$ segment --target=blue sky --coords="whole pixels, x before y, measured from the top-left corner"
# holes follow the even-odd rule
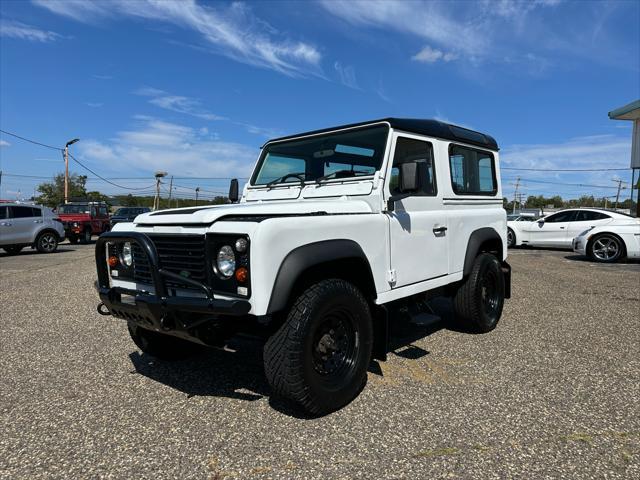
[[[435,118],[481,130],[498,138],[503,168],[620,168],[629,167],[631,123],[610,121],[606,112],[640,98],[640,1],[575,2],[558,0],[451,2],[350,1],[234,2],[123,0],[88,2],[72,0],[1,1],[0,6],[0,128],[56,147],[75,137],[82,139],[70,151],[87,166],[118,184],[134,188],[148,188],[155,170],[162,169],[175,176],[176,196],[191,196],[198,185],[205,196],[226,191],[229,176],[247,177],[263,142],[269,137],[387,116]],[[2,134],[0,138],[0,157],[3,173],[1,197],[30,196],[41,179],[12,176],[48,177],[64,169],[60,154]],[[503,191],[511,196],[515,177],[521,175],[525,194],[561,194],[568,198],[586,194],[614,195],[614,189],[560,185],[545,182],[615,186],[613,178],[631,179],[626,171],[568,173],[503,170]],[[90,178],[89,186],[110,193],[135,193]],[[71,162],[73,172],[87,173]],[[196,180],[184,177],[224,177]]]

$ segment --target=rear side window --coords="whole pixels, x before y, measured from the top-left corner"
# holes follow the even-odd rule
[[[601,220],[611,218],[610,216],[600,212],[590,211],[578,211],[576,221],[590,221]]]
[[[39,208],[32,208],[32,216],[37,217],[43,216],[42,215],[42,210]]]
[[[32,217],[34,216],[33,211],[34,209],[30,207],[22,206],[12,206],[11,208],[11,212],[10,214],[11,218],[27,218]]]
[[[492,153],[484,151],[451,144],[449,150],[449,155],[452,185],[454,193],[461,195],[495,195],[497,192],[497,183],[495,169],[495,161]]]
[[[0,209],[0,220],[8,218],[8,207],[6,206],[1,206]]]
[[[396,144],[390,182],[390,190],[392,194],[399,193],[398,189],[399,177],[399,165],[405,163],[414,162],[418,164],[419,181],[418,190],[414,195],[421,196],[435,196],[437,192],[434,165],[433,148],[431,144],[425,141],[418,140],[402,137],[398,137]]]

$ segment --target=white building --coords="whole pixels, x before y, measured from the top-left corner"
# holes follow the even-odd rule
[[[632,179],[631,183],[632,187],[631,199],[636,202],[636,216],[640,216],[639,193],[638,186],[640,186],[640,99],[616,109],[608,113],[609,118],[613,120],[625,120],[633,122],[632,144],[631,157]]]

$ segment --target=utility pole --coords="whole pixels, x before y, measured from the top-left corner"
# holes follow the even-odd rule
[[[620,179],[614,179],[611,181],[613,181],[618,183],[618,187],[616,196],[615,205],[614,209],[617,211],[620,192],[623,187],[622,186],[623,181]]]
[[[200,187],[196,187],[195,192],[195,201],[196,207],[198,204],[198,194],[199,196]],[[0,173],[0,180],[1,178],[1,171]]]
[[[158,171],[155,173],[156,183],[156,195],[154,199],[154,203],[153,208],[154,210],[158,210],[160,206],[160,191],[161,179],[167,175],[169,173],[162,171]]]
[[[171,202],[172,194],[173,186],[172,188],[173,180],[173,175],[172,175],[170,180],[169,193],[168,203],[168,207],[171,208]]]
[[[73,144],[80,140],[76,138],[67,142],[64,149],[65,172],[64,183],[64,203],[67,204],[68,202],[68,188],[69,180],[68,157],[68,147]]]
[[[515,214],[516,204],[518,197],[518,193],[520,182],[520,177],[518,176],[516,180],[515,188],[514,193],[514,199],[512,213]]]

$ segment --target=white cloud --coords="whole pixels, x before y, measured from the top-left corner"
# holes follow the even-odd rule
[[[0,140],[0,147],[7,147],[11,145],[10,143],[4,140]]]
[[[343,65],[339,62],[336,61],[334,64],[334,68],[336,71],[341,84],[353,89],[359,90],[360,88],[358,84],[354,67],[349,65]]]
[[[150,97],[149,103],[164,109],[188,115],[208,121],[224,120],[225,117],[220,116],[203,109],[199,100],[184,96],[170,94],[162,90],[151,87],[143,87],[134,92],[138,95]]]
[[[223,8],[220,4],[202,5],[193,0],[116,0],[97,2],[87,2],[76,0],[69,0],[56,2],[45,0],[34,0],[36,4],[55,13],[88,23],[97,23],[100,19],[127,17],[172,24],[198,33],[208,46],[216,52],[247,64],[271,69],[289,75],[319,73],[320,52],[316,47],[306,42],[290,39],[278,34],[275,29],[255,16],[247,6],[237,2]]]
[[[113,79],[113,76],[109,75],[103,75],[95,74],[91,76],[95,79],[102,80],[109,80]]]
[[[50,42],[62,38],[62,36],[57,33],[40,29],[36,27],[15,21],[0,19],[0,36],[8,37],[43,43]]]
[[[424,48],[412,57],[412,60],[425,63],[434,63],[440,60],[447,62],[454,60],[458,57],[457,54],[450,52],[444,52],[440,50],[433,48],[429,46],[425,46]]]
[[[179,174],[185,176],[210,177],[247,177],[258,154],[258,149],[237,143],[225,142],[209,136],[208,132],[148,117],[137,118],[137,128],[118,132],[114,138],[108,141],[86,140],[78,144],[81,158],[108,168],[114,172],[133,171],[142,171],[149,172],[150,178],[155,170],[165,170],[172,174]]]
[[[99,108],[103,106],[104,104],[100,102],[86,102],[85,105],[92,108]]]

